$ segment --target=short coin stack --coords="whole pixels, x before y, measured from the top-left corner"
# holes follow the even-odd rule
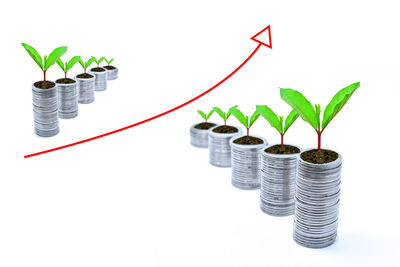
[[[57,83],[58,106],[58,113],[60,118],[67,119],[73,118],[77,116],[78,114],[78,98],[77,83],[75,82],[76,83],[71,83],[67,84]]]
[[[263,140],[264,144],[250,145],[235,144],[233,137],[230,142],[231,148],[232,172],[232,179],[231,181],[232,185],[240,189],[251,190],[260,188],[260,181],[261,157],[262,149],[267,145],[267,141],[261,137],[256,137]]]
[[[33,102],[34,122],[35,133],[39,136],[46,137],[50,137],[55,135],[59,133],[58,109],[57,98],[57,86],[55,83],[55,86],[48,89],[44,89],[38,88],[34,85],[32,85],[32,98]]]
[[[297,160],[299,153],[289,154],[274,154],[263,151],[262,156],[261,181],[260,207],[262,211],[270,215],[277,216],[286,216],[293,215],[294,211],[294,202],[296,170]]]
[[[92,103],[95,99],[94,93],[95,85],[95,76],[91,74],[92,78],[81,78],[77,77],[80,75],[75,76],[75,78],[77,82],[77,88],[79,96],[78,97],[78,102],[81,104],[87,104]]]
[[[198,123],[193,125],[192,125],[190,129],[190,139],[191,145],[195,146],[193,147],[204,148],[208,148],[208,138],[209,130],[207,129],[198,129],[194,127],[200,123]]]
[[[93,69],[98,69],[96,68],[92,68],[90,72],[90,74],[94,75],[96,76],[95,81],[95,91],[103,91],[107,89],[107,70],[103,68],[100,68],[104,70],[105,71],[93,71]]]
[[[235,133],[217,133],[212,130],[219,126],[217,126],[210,129],[208,137],[209,157],[209,163],[217,167],[231,167],[231,151],[230,140],[236,136],[240,136],[242,133],[242,129],[235,127],[239,131]]]
[[[328,246],[335,242],[337,234],[339,204],[340,200],[340,186],[342,159],[339,154],[339,158],[332,162],[324,164],[315,164],[309,163],[299,158],[298,161],[296,184],[294,226],[293,238],[299,244],[306,247],[315,248],[320,248]]]

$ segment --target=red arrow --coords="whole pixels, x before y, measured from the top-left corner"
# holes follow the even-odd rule
[[[264,45],[272,49],[271,45],[272,44],[268,45],[254,38],[263,32],[268,29],[269,30],[270,26],[267,27],[260,32],[251,38],[253,40],[259,43],[257,47],[253,51],[238,67],[223,79],[219,82],[204,92],[182,104],[164,112],[149,118],[113,131],[109,132],[93,137],[65,145],[42,151],[30,154],[24,156],[24,158],[28,158],[55,151],[59,150],[84,143],[104,137],[113,134],[126,130],[145,123],[168,114],[185,106],[189,104],[210,92],[216,88],[230,78],[250,60],[262,45]],[[269,37],[271,42],[271,36],[269,31]]]
[[[252,37],[251,36],[251,40],[255,41],[272,49],[272,45],[271,34],[270,25],[268,26],[256,34]],[[268,44],[259,40],[260,39],[266,39],[265,35],[268,35]],[[262,37],[264,38],[261,38]]]

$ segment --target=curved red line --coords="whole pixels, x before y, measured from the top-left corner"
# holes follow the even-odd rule
[[[144,120],[128,126],[109,132],[90,138],[79,141],[69,144],[46,150],[31,154],[25,155],[24,158],[28,158],[55,151],[69,147],[88,142],[97,139],[126,130],[145,123],[168,114],[185,106],[205,95],[223,83],[236,73],[240,69],[251,59],[261,46],[262,44],[259,43],[252,53],[232,72],[228,75],[222,80],[209,89],[199,95],[184,103],[180,105],[169,110],[154,116]]]

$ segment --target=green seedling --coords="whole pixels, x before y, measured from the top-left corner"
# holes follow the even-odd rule
[[[85,75],[88,67],[89,69],[89,67],[95,60],[95,58],[93,57],[91,58],[87,61],[85,62],[81,59],[79,59],[79,62],[82,67],[83,67]]]
[[[110,64],[115,60],[113,58],[109,60],[108,61],[105,57],[104,59],[107,63],[108,66],[110,66]]]
[[[284,124],[283,116],[277,116],[268,106],[264,105],[257,105],[256,108],[257,112],[269,122],[269,124],[279,132],[281,136],[281,147],[283,148],[284,144],[283,139],[284,141],[284,136],[287,131],[290,127],[296,120],[299,116],[298,112],[294,109],[292,110],[286,118]]]
[[[65,80],[67,80],[67,73],[75,64],[81,60],[80,56],[73,56],[68,62],[64,62],[59,58],[57,59],[57,63],[64,72],[65,76]]]
[[[214,110],[212,110],[206,115],[203,111],[199,110],[197,111],[205,121],[207,124],[207,122],[210,117],[214,112]]]
[[[47,71],[57,60],[59,58],[67,51],[67,47],[63,46],[56,48],[47,56],[45,55],[42,60],[42,58],[36,50],[31,46],[25,43],[21,43],[21,44],[26,50],[33,59],[36,62],[43,72],[43,81],[46,82],[46,73]]]
[[[231,114],[235,116],[238,120],[247,130],[247,136],[249,136],[249,131],[251,127],[258,118],[259,118],[260,114],[256,111],[254,112],[250,118],[248,117],[250,116],[245,116],[241,111],[236,108],[231,108],[230,110]]]
[[[213,108],[213,109],[224,121],[224,126],[226,126],[226,122],[231,115],[231,112],[229,111],[227,112],[223,112],[220,108],[216,107]],[[239,106],[237,105],[234,106],[234,107],[231,108],[236,108]]]
[[[92,57],[96,63],[98,68],[100,64],[104,59],[105,61],[105,57],[102,57],[98,59],[93,56]]]
[[[356,89],[360,87],[360,82],[356,82],[342,89],[334,96],[330,102],[326,107],[324,111],[322,123],[320,117],[321,111],[321,107],[319,104],[315,105],[315,110],[311,103],[306,99],[304,95],[297,91],[292,89],[286,88],[281,88],[280,91],[281,98],[285,101],[294,109],[298,112],[302,119],[310,124],[314,128],[317,133],[318,137],[318,151],[322,150],[321,149],[321,136],[325,129],[331,121],[338,113],[343,107],[352,95]]]

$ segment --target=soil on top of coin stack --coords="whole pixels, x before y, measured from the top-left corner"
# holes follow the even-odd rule
[[[205,122],[201,122],[203,123],[200,123],[194,126],[194,128],[201,130],[207,130],[215,126],[217,124]]]
[[[56,86],[57,85],[53,82],[47,81],[39,81],[34,83],[34,86],[41,89],[50,89]]]
[[[56,83],[65,84],[71,84],[77,82],[74,80],[69,78],[65,79],[66,78],[63,78],[56,80]]]
[[[299,150],[297,147],[289,145],[283,145],[283,147],[280,146],[282,145],[275,145],[263,150],[266,152],[272,154],[295,154],[300,152],[300,148]]]
[[[235,133],[239,132],[240,131],[236,128],[232,126],[219,126],[215,128],[211,131],[218,133],[226,134]]]
[[[116,67],[109,65],[102,67],[108,70],[112,70],[116,69]]]
[[[96,72],[102,72],[107,71],[103,68],[99,67],[94,67],[96,68],[91,69],[91,71]]]
[[[237,144],[248,145],[253,145],[262,144],[265,142],[261,139],[256,137],[250,136],[244,136],[234,140],[233,143]]]
[[[338,153],[335,152],[330,150],[322,149],[319,152],[316,148],[312,150],[306,151],[302,153],[301,154],[300,156],[304,161],[315,164],[322,164],[329,163],[335,161],[339,157]]]
[[[78,78],[93,78],[94,76],[90,74],[86,73],[83,73],[76,76]]]

